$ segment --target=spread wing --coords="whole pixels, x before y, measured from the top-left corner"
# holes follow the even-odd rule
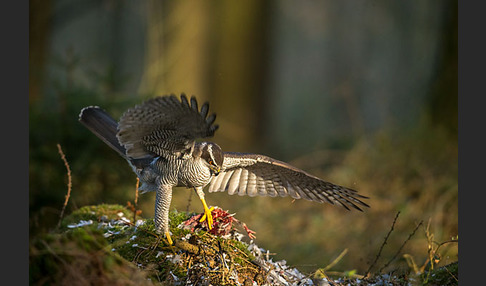
[[[368,198],[359,194],[354,190],[333,184],[320,179],[288,164],[263,155],[249,154],[226,152],[224,155],[224,160],[222,170],[218,176],[212,178],[209,188],[209,192],[227,191],[231,195],[235,194],[253,196],[269,196],[273,197],[278,196],[284,197],[289,196],[296,199],[305,199],[320,202],[326,202],[340,205],[347,209],[351,207],[361,211],[361,207],[370,207],[358,198]]]
[[[126,111],[122,116],[119,122],[117,137],[119,141],[126,149],[127,156],[134,159],[152,156],[181,156],[191,152],[195,139],[209,137],[213,136],[219,125],[213,125],[216,117],[215,113],[208,116],[209,107],[209,103],[204,103],[199,110],[195,97],[191,97],[190,104],[185,94],[181,94],[180,100],[174,95],[158,97],[149,100]]]

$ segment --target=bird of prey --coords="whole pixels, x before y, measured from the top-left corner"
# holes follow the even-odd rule
[[[172,195],[172,188],[178,186],[194,188],[204,207],[204,214],[201,221],[207,220],[210,230],[212,226],[211,210],[206,203],[203,188],[209,185],[208,192],[226,192],[237,195],[282,197],[289,196],[295,199],[302,199],[340,205],[347,209],[353,208],[362,211],[361,207],[370,207],[360,199],[368,197],[358,194],[355,190],[330,183],[286,163],[263,155],[245,153],[225,152],[214,142],[199,142],[195,139],[212,137],[219,126],[214,124],[216,117],[214,113],[209,116],[209,105],[206,101],[199,109],[196,97],[187,98],[185,94],[181,94],[179,101],[175,94],[150,99],[126,111],[118,122],[100,107],[92,106],[83,108],[79,116],[79,121],[103,141],[127,160],[141,182],[140,191],[145,192],[156,191],[156,197],[154,222],[158,233],[163,234],[172,245],[169,229],[169,211]]]

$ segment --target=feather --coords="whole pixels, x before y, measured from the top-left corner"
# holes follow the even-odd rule
[[[225,191],[221,184],[222,179],[223,180],[226,173],[227,172],[221,172],[220,174],[212,179],[211,182],[210,186],[208,190],[210,192],[216,192],[220,191],[221,192]]]
[[[90,106],[82,109],[79,116],[79,121],[99,138],[114,150],[118,152],[122,157],[126,158],[126,150],[119,142],[116,136],[118,124],[107,112],[100,108],[96,106]]]
[[[275,197],[277,194],[274,181],[270,179],[266,179],[265,182],[265,188],[259,190],[258,194],[261,196],[266,196]]]
[[[240,182],[240,175],[243,169],[235,169],[230,180],[226,186],[222,186],[223,190],[225,189],[227,190],[229,195],[233,195],[238,189]]]
[[[257,177],[254,172],[250,172],[248,176],[248,181],[246,189],[246,194],[251,197],[253,197],[257,195]]]
[[[190,154],[193,145],[196,139],[209,137],[213,136],[218,126],[213,124],[216,116],[212,115],[208,123],[206,116],[209,110],[209,105],[205,104],[202,111],[199,113],[197,99],[193,95],[189,102],[185,94],[181,94],[180,101],[174,94],[158,97],[147,100],[140,104],[127,110],[122,116],[119,123],[119,129],[117,135],[118,141],[126,150],[127,155],[132,158],[141,158],[149,156],[179,157],[183,154]]]
[[[238,190],[238,195],[243,195],[246,193],[246,189],[248,182],[248,177],[249,171],[246,169],[242,169],[240,176],[240,180]]]
[[[196,99],[193,95],[190,100],[191,100],[191,107],[194,111],[198,112],[198,104]]]
[[[206,123],[209,125],[213,124],[213,122],[214,122],[216,118],[216,114],[211,114],[208,118],[207,116]]]
[[[189,103],[185,94],[181,94],[180,99],[181,97],[181,102],[184,108],[190,108],[190,107]]]
[[[209,108],[209,103],[205,102],[201,107],[201,109],[200,113],[203,118],[206,118],[208,114]]]
[[[224,183],[220,187],[226,189],[230,195],[238,192],[239,195],[258,196],[282,197],[289,196],[295,199],[304,199],[319,202],[326,202],[332,204],[338,204],[347,209],[351,208],[361,210],[361,207],[370,207],[359,199],[364,198],[368,198],[359,194],[354,190],[330,183],[286,163],[263,155],[231,152],[224,152],[223,168],[224,172],[235,171],[225,187]]]
[[[234,170],[229,170],[231,171],[225,172],[222,174],[217,175],[223,177],[220,184],[219,188],[224,191],[226,186],[227,186],[228,182],[232,176],[234,172]]]

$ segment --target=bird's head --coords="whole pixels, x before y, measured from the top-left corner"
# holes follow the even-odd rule
[[[220,172],[223,164],[224,154],[222,150],[219,145],[216,144],[211,142],[204,142],[202,143],[201,144],[201,158],[207,163],[211,173],[217,176]]]

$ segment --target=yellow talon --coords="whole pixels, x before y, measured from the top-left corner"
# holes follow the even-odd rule
[[[209,229],[210,230],[212,229],[213,221],[213,219],[211,213],[213,209],[214,211],[214,207],[208,208],[208,207],[203,197],[201,200],[203,204],[204,210],[204,214],[200,220],[200,222],[202,222],[207,219],[207,221]]]
[[[170,245],[174,244],[173,243],[173,241],[172,240],[169,232],[166,232],[165,235]]]

